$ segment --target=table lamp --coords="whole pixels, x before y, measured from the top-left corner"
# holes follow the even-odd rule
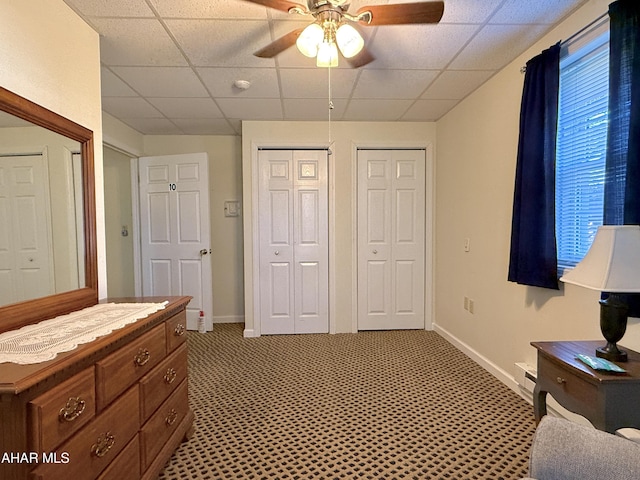
[[[596,356],[613,361],[627,361],[627,353],[619,349],[616,344],[623,336],[626,330],[628,309],[620,294],[640,292],[640,225],[609,226],[600,226],[592,244],[582,261],[573,269],[564,274],[560,281],[607,293],[609,298],[600,300],[600,324],[602,333],[607,342],[606,346],[597,348]]]

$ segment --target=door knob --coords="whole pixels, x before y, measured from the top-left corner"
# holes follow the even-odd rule
[[[200,252],[199,252],[201,256],[207,255],[209,252],[209,250],[205,249],[201,249]]]
[[[276,250],[274,253],[275,255],[279,255],[279,251]]]
[[[372,253],[375,254],[379,253],[378,252],[378,251],[374,249]]]

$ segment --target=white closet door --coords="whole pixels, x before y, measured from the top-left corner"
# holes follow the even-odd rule
[[[424,329],[425,264],[425,154],[424,150],[358,150],[358,330],[400,329]]]
[[[260,177],[259,192],[260,264],[260,331],[265,334],[328,333],[328,260],[327,155],[325,150],[260,150],[258,156]]]

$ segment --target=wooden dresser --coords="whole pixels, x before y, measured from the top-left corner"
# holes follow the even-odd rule
[[[194,416],[188,405],[187,378],[186,306],[191,297],[146,298],[111,300],[126,302],[158,302],[168,300],[166,308],[71,351],[59,354],[55,359],[32,365],[0,363],[0,478],[4,480],[38,479],[47,480],[122,479],[155,479],[180,442],[191,435]]]

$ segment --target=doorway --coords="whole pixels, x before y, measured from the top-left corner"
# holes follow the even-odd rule
[[[139,157],[140,206],[140,234],[142,274],[142,293],[146,296],[190,295],[192,299],[187,307],[187,329],[196,330],[200,311],[205,312],[205,330],[212,331],[212,275],[210,233],[208,158],[206,153],[146,157]]]

